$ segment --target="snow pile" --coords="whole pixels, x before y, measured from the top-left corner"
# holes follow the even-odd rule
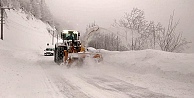
[[[121,52],[115,51],[111,51],[101,50],[102,54],[103,52],[104,65],[107,65],[106,69],[109,69],[109,71],[106,70],[106,74],[111,74],[111,76],[113,76],[131,83],[137,86],[144,87],[142,88],[147,88],[152,91],[180,98],[193,98],[194,94],[194,54],[178,53],[174,53],[166,52],[158,50],[154,50],[148,49],[149,50],[133,51],[125,51]],[[104,69],[106,68],[102,68],[102,70]]]
[[[194,74],[194,63],[193,58],[194,60],[194,54],[177,53],[163,52],[165,51],[155,50],[148,49],[148,50],[137,51],[133,51],[115,52],[105,52],[105,62],[107,62],[115,64],[123,67],[127,67],[132,71],[138,71],[141,73],[145,73],[158,72],[159,70],[163,71],[167,71],[178,72],[182,74]]]

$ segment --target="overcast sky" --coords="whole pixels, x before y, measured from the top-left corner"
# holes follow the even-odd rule
[[[76,29],[82,31],[80,32],[84,32],[87,25],[88,24],[93,22],[94,21],[100,26],[107,28],[109,28],[114,21],[114,19],[119,19],[123,16],[125,12],[130,12],[134,8],[138,8],[144,11],[146,20],[150,21],[159,22],[161,22],[165,27],[168,23],[168,21],[170,16],[173,12],[174,9],[175,11],[175,21],[180,19],[180,22],[177,28],[178,31],[183,32],[183,34],[188,40],[192,41],[191,48],[187,51],[190,52],[194,52],[194,0],[44,0],[47,2],[50,9],[54,16],[63,20],[71,26],[74,27],[70,29]]]

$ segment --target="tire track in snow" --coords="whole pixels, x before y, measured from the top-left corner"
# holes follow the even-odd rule
[[[45,73],[48,79],[49,80],[50,80],[47,85],[54,85],[55,87],[52,86],[52,88],[56,93],[61,92],[59,93],[63,95],[63,98],[90,98],[89,96],[84,93],[79,90],[79,87],[77,87],[71,84],[66,78],[69,78],[65,76],[62,75],[65,74],[60,72],[62,71],[58,68],[59,66],[52,61],[50,61],[44,57],[43,58],[45,59],[40,59],[37,63],[41,66]],[[59,90],[55,90],[56,87]]]
[[[81,87],[84,87],[79,85],[81,84],[74,84],[75,83],[77,83],[73,80],[73,84],[72,82],[70,78],[75,77],[80,79],[77,79],[82,81],[81,85],[85,80],[85,84],[86,86],[88,85],[90,90],[96,90],[96,93],[103,92],[105,93],[101,94],[107,96],[112,95],[116,98],[116,96],[123,96],[121,95],[128,96],[124,98],[173,98],[173,97],[163,94],[154,92],[149,90],[145,88],[139,87],[122,80],[119,79],[119,78],[108,76],[105,74],[98,76],[98,74],[93,73],[84,69],[82,70],[83,69],[78,70],[78,74],[76,73],[75,75],[71,75],[71,70],[73,71],[77,71],[73,69],[69,69],[64,70],[60,65],[60,67],[52,61],[46,58],[41,61],[38,62],[44,70],[47,76],[53,83],[61,94],[63,94],[65,98],[90,98],[93,96],[94,98],[98,98],[97,96],[95,97],[90,92],[86,92],[84,91],[89,91]],[[67,71],[69,72],[64,72]]]
[[[93,76],[82,77],[86,82],[97,87],[97,88],[102,89],[106,91],[116,92],[125,94],[126,95],[130,98],[175,98],[173,97],[159,93],[153,92],[145,88],[139,87],[121,80],[119,80],[119,79],[108,76],[102,76],[104,77],[100,76],[101,77],[97,76],[95,76],[91,75]]]

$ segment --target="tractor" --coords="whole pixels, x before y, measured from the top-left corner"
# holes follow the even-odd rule
[[[80,32],[79,32],[75,30],[64,30],[61,32],[61,36],[62,42],[59,42],[55,44],[54,57],[54,61],[59,64],[66,64],[69,68],[73,62],[74,63],[76,64],[74,65],[81,65],[83,62],[84,58],[92,55],[93,58],[101,58],[101,55],[98,53],[94,54],[94,53],[92,54],[85,49],[84,44],[83,46],[80,40]]]

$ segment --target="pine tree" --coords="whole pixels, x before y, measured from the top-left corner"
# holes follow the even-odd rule
[[[40,6],[41,4],[41,20],[43,21],[53,23],[51,22],[52,20],[52,16],[46,4],[45,0],[41,0],[40,2],[41,2]]]
[[[36,18],[41,19],[41,15],[40,2],[39,4],[38,0],[31,0],[31,2],[30,2],[32,5],[32,11],[31,12]]]

